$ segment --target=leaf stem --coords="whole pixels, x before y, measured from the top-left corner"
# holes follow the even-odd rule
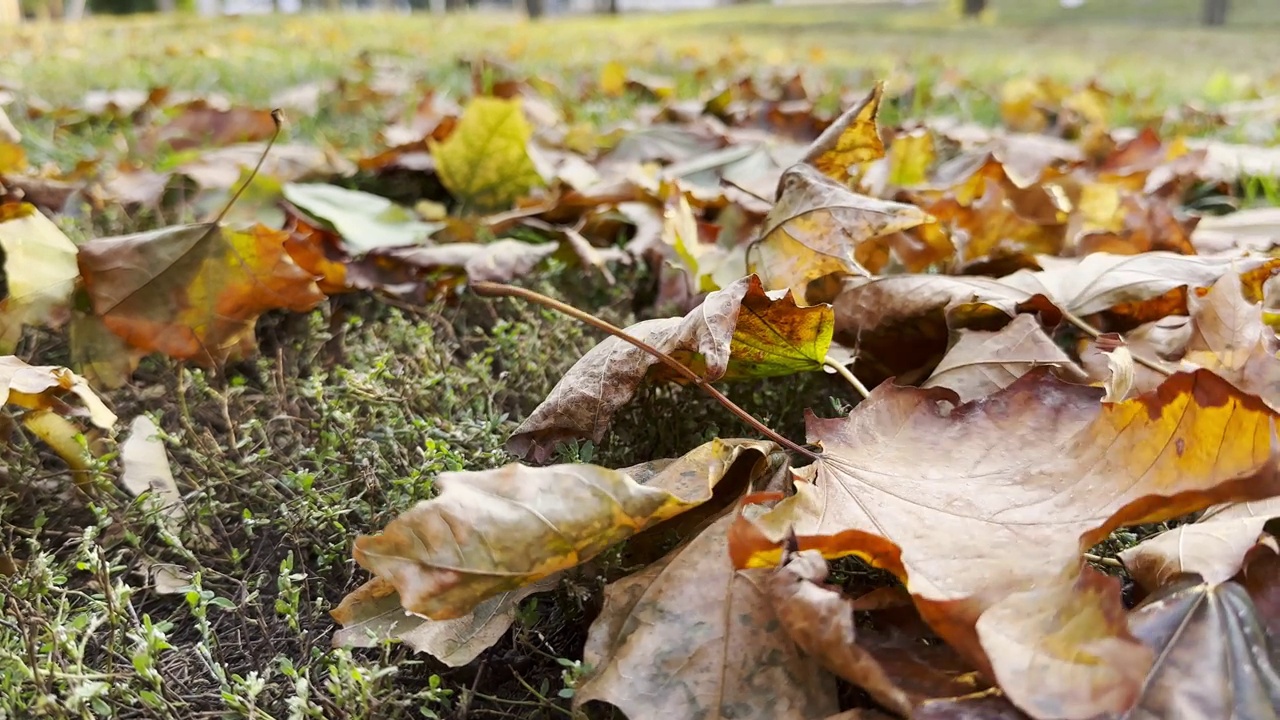
[[[211,222],[215,226],[221,223],[227,214],[256,177],[279,136],[285,121],[283,111],[279,109],[273,109],[270,114],[274,125],[273,133],[267,142],[255,165],[249,174]]]
[[[863,383],[846,367],[840,362],[829,357],[825,357],[823,361],[824,366],[830,368],[845,380],[865,399],[869,396],[869,391]]]
[[[1066,310],[1060,308],[1062,315],[1064,319],[1096,340],[1102,333],[1081,318]],[[1172,375],[1175,371],[1162,362],[1146,358],[1129,350],[1135,362],[1166,376]]]
[[[666,353],[629,334],[624,330],[604,320],[570,305],[532,290],[502,283],[480,281],[469,284],[478,295],[489,297],[514,297],[538,304],[569,316],[626,342],[647,353],[696,385],[744,422],[768,438],[792,451],[814,460],[820,459],[818,454],[782,436],[733,402],[704,378]]]

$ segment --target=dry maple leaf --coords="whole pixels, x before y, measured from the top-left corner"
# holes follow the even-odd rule
[[[604,607],[590,629],[582,659],[595,670],[575,691],[575,708],[593,700],[611,703],[633,720],[661,720],[673,718],[734,718],[748,720],[823,720],[838,710],[834,679],[797,647],[779,623],[768,592],[768,570],[736,571],[726,554],[726,534],[736,515],[728,512],[695,537],[654,564],[606,587]]]
[[[1211,583],[1182,582],[1168,587],[1131,612],[1128,623],[1133,635],[1156,651],[1156,659],[1143,683],[1142,692],[1131,710],[1123,715],[1124,720],[1164,720],[1168,718],[1243,718],[1266,720],[1280,719],[1280,648],[1274,638],[1268,638],[1257,611],[1247,592],[1235,582]]]
[[[802,299],[809,282],[830,275],[870,275],[856,260],[859,246],[872,240],[930,223],[934,219],[915,205],[887,201],[856,194],[807,165],[796,165],[786,171],[779,184],[779,199],[767,217],[759,239],[747,251],[747,270],[760,275],[767,289],[789,289]]]
[[[202,100],[196,100],[177,110],[177,114],[166,124],[149,132],[141,144],[153,152],[165,144],[175,152],[200,147],[218,147],[237,143],[267,140],[275,134],[276,126],[271,110],[243,107],[220,108]]]
[[[712,441],[673,461],[662,462],[656,474],[648,465],[619,471],[583,464],[539,468],[513,464],[489,471],[443,473],[435,482],[441,494],[414,506],[392,521],[379,535],[357,537],[353,554],[358,563],[396,588],[403,608],[438,621],[456,618],[471,612],[477,604],[500,593],[512,591],[587,560],[623,539],[708,501],[717,485],[724,481],[741,491],[749,481],[767,472],[772,444],[743,440]]]
[[[160,351],[172,357],[212,365],[254,349],[253,329],[258,316],[269,309],[286,308],[302,313],[325,300],[312,275],[296,265],[283,248],[287,234],[258,225],[246,231],[237,231],[211,223],[170,227],[140,234],[91,240],[79,246],[79,268],[94,311],[111,331],[142,352]]]
[[[1084,372],[1054,342],[1032,315],[1020,314],[1001,330],[995,332],[961,329],[959,338],[921,387],[944,387],[955,391],[962,402],[984,397],[1006,387],[1036,366],[1052,366],[1066,379],[1083,380]]]
[[[757,277],[751,275],[709,295],[683,318],[663,318],[644,321],[626,328],[626,332],[672,357],[710,381],[779,376],[822,369],[831,338],[832,314],[830,306],[798,307],[790,294],[765,293]],[[614,415],[645,381],[686,381],[650,354],[617,337],[609,337],[584,355],[565,375],[546,398],[513,433],[506,446],[516,456],[546,460],[560,441],[581,437],[600,442]]]
[[[1036,716],[1081,718],[1128,709],[1150,662],[1149,653],[1126,636],[1117,583],[1080,567],[1080,554],[1118,527],[1168,519],[1215,504],[1280,495],[1274,413],[1255,397],[1244,394],[1208,371],[1175,374],[1154,392],[1121,403],[1100,404],[1100,389],[1063,383],[1041,368],[986,399],[952,407],[957,396],[945,390],[880,386],[846,418],[825,420],[809,416],[809,439],[824,447],[821,459],[797,472],[797,493],[741,533],[744,540],[733,548],[739,567],[776,563],[778,540],[793,529],[801,535],[800,547],[820,549],[828,558],[857,553],[903,578],[920,611],[940,635],[998,684],[1018,706]]]

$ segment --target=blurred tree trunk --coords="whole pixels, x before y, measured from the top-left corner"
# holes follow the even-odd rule
[[[527,14],[530,19],[537,19],[543,16],[545,9],[545,0],[526,0],[526,8]]]
[[[1203,16],[1203,24],[1209,26],[1221,26],[1225,24],[1228,12],[1229,0],[1205,0]]]
[[[963,9],[964,15],[968,17],[973,17],[981,14],[987,5],[987,0],[964,0]]]

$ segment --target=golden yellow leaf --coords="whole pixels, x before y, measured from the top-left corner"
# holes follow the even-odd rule
[[[522,111],[520,100],[480,96],[472,99],[467,105],[455,129],[443,142],[429,139],[430,151],[435,160],[437,172],[446,189],[468,210],[505,209],[543,182],[528,152],[528,145],[532,131]]]

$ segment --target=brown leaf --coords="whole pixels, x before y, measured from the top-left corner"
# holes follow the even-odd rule
[[[830,275],[865,275],[883,268],[863,268],[857,261],[859,246],[870,241],[932,222],[932,217],[914,205],[887,201],[856,194],[807,165],[798,165],[786,170],[779,184],[779,200],[767,217],[760,238],[747,252],[748,271],[760,274],[767,289],[789,289],[803,299],[808,282]],[[951,256],[949,245],[937,254],[937,258]]]
[[[212,365],[255,349],[253,330],[258,316],[269,309],[285,308],[300,312],[309,310],[325,299],[311,275],[298,267],[284,250],[285,233],[258,226],[246,231],[234,231],[211,223],[170,227],[140,234],[91,240],[79,246],[79,268],[94,311],[111,331],[142,352],[162,352],[172,357]]]
[[[950,198],[927,207],[928,213],[951,231],[952,238],[959,251],[961,260],[969,262],[988,258],[1015,255],[1057,254],[1061,252],[1065,235],[1067,214],[1055,198],[1047,193],[1040,193],[1043,217],[1029,217],[1018,209],[1001,183],[987,178],[981,196],[971,205],[964,205]]]
[[[959,338],[922,387],[946,387],[956,392],[962,403],[987,396],[1008,386],[1035,367],[1047,365],[1056,368],[1068,379],[1083,379],[1083,371],[1051,339],[1032,315],[1020,314],[1001,330],[995,332],[961,329]]]
[[[1280,702],[1280,648],[1267,636],[1256,609],[1245,590],[1234,582],[1218,583],[1184,583],[1166,588],[1130,613],[1129,626],[1136,637],[1156,651],[1157,658],[1143,684],[1141,695],[1126,716],[1126,720],[1161,720],[1172,717],[1199,718],[1276,718]]]
[[[471,243],[453,243],[424,247],[395,248],[379,253],[379,257],[395,262],[399,262],[426,271],[461,271],[473,282],[483,281],[504,282],[526,276],[541,263],[560,249],[557,243],[542,243],[534,244],[508,238],[485,244]]]
[[[809,419],[809,439],[824,447],[822,459],[797,473],[797,495],[777,505],[733,551],[740,567],[776,563],[776,542],[791,528],[802,535],[799,547],[820,549],[829,558],[854,552],[903,577],[920,611],[940,635],[1003,688],[1016,705],[1034,715],[1088,717],[1102,712],[1123,712],[1136,695],[1150,657],[1123,632],[1118,583],[1080,570],[1080,554],[1117,527],[1164,520],[1217,503],[1263,498],[1280,493],[1280,473],[1276,473],[1275,414],[1254,396],[1245,395],[1208,371],[1174,374],[1157,391],[1125,402],[1101,405],[1099,389],[1065,383],[1038,369],[986,399],[946,409],[957,397],[947,391],[881,385],[845,419]]]
[[[236,143],[268,140],[275,132],[275,124],[270,110],[244,107],[221,108],[202,100],[196,100],[178,109],[176,115],[166,124],[149,132],[141,144],[150,151],[155,151],[166,145],[175,152],[200,147],[220,147]]]
[[[1175,366],[1191,337],[1192,328],[1188,318],[1184,316],[1173,316],[1141,325],[1123,336],[1123,344],[1130,350],[1131,354],[1155,361],[1163,361]],[[1110,376],[1109,355],[1098,348],[1098,342],[1091,338],[1085,337],[1080,340],[1078,352],[1081,365],[1084,369],[1090,382],[1101,383]],[[1133,389],[1137,392],[1144,393],[1156,389],[1168,376],[1144,365],[1136,365]]]
[[[596,672],[576,689],[575,707],[593,701],[607,702],[619,708],[631,720],[696,717],[771,720],[821,720],[838,710],[834,680],[796,646],[780,625],[767,591],[768,571],[735,571],[726,552],[726,534],[736,515],[727,513],[697,536],[656,563],[607,587],[604,608],[590,629],[582,657]]]
[[[772,444],[741,440],[714,440],[673,461],[667,461],[643,485],[630,474],[651,475],[646,467],[616,471],[592,465],[559,465],[540,468],[511,464],[491,471],[442,473],[436,481],[440,494],[411,508],[392,521],[380,535],[357,537],[353,554],[358,563],[395,587],[406,610],[440,621],[460,617],[472,611],[481,601],[519,588],[579,564],[640,531],[708,501],[716,485],[727,479],[734,487],[769,470],[766,459],[773,448]]]
[[[922,645],[920,638],[900,637],[890,628],[877,623],[868,628],[855,629],[853,602],[841,595],[838,589],[822,585],[828,573],[827,563],[818,552],[806,551],[790,558],[769,578],[766,589],[782,624],[792,639],[827,669],[865,690],[882,706],[904,717],[910,716],[913,707],[923,699],[963,694],[974,690],[975,679],[963,670],[949,670],[957,665],[956,658],[948,656],[947,647]]]
[[[830,341],[832,314],[830,306],[798,307],[790,295],[767,294],[756,277],[751,275],[707,296],[701,305],[682,318],[663,318],[644,321],[626,328],[626,332],[674,358],[710,381],[757,377],[773,377],[821,369]],[[629,401],[643,381],[686,381],[650,354],[617,337],[609,337],[584,355],[510,437],[506,448],[515,455],[545,461],[554,451],[557,443],[574,438],[589,438],[598,443],[603,437],[615,412]]]
[[[1120,553],[1119,557],[1133,578],[1149,592],[1153,592],[1184,574],[1197,574],[1209,585],[1218,585],[1234,577],[1244,565],[1246,556],[1259,542],[1267,522],[1280,516],[1280,498],[1270,498],[1265,500],[1227,505],[1211,509],[1194,523],[1184,524],[1148,539]]]

